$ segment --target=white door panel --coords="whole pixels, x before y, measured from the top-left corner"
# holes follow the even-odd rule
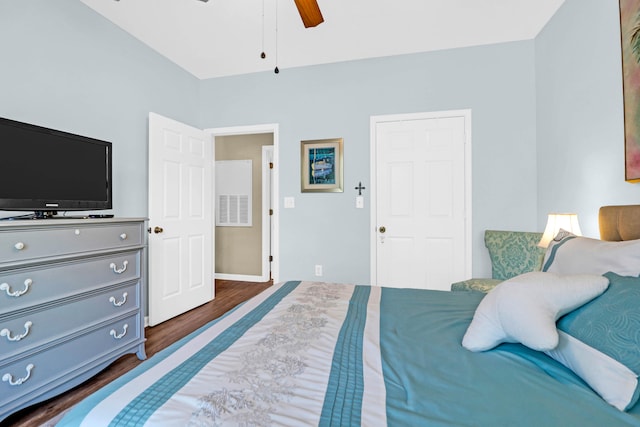
[[[461,280],[469,274],[468,244],[469,236],[467,218],[468,201],[467,186],[465,116],[453,115],[452,117],[414,118],[387,121],[381,120],[372,125],[372,130],[375,134],[376,195],[375,218],[375,266],[372,271],[373,283],[386,286],[438,289],[448,290],[452,281]]]
[[[213,263],[213,247],[214,237],[212,201],[213,197],[213,146],[210,135],[203,131],[152,113],[149,117],[149,212],[151,232],[149,239],[150,264],[149,269],[149,324],[153,326],[211,300],[214,294]]]

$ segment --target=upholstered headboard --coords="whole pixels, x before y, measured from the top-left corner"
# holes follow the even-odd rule
[[[607,241],[622,241],[640,239],[640,205],[626,205],[622,206],[604,206],[599,209],[599,221],[600,239]]]

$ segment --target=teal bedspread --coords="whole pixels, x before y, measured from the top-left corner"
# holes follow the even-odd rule
[[[137,368],[80,403],[60,421],[59,426],[140,426],[269,425],[378,426],[640,426],[640,407],[624,413],[607,404],[569,370],[545,355],[515,344],[503,345],[485,353],[471,353],[461,346],[462,337],[483,294],[474,292],[450,292],[384,288],[310,282],[286,282],[272,287],[219,320],[213,322],[143,363]]]
[[[401,426],[640,426],[640,408],[636,407],[628,414],[619,411],[605,402],[569,370],[544,354],[517,344],[503,344],[496,349],[481,353],[469,352],[461,346],[461,340],[483,294],[474,292],[448,292],[401,289],[383,289],[381,307],[381,350],[385,380],[388,425]]]

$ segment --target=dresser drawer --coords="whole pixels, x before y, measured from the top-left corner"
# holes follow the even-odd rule
[[[58,340],[92,326],[140,308],[139,291],[139,281],[126,286],[122,286],[78,300],[38,311],[32,311],[25,314],[0,319],[0,361],[9,359],[21,352],[27,351],[46,343]]]
[[[59,345],[8,364],[0,364],[0,408],[7,406],[13,406],[27,395],[41,389],[51,388],[52,383],[60,384],[71,375],[82,373],[84,369],[89,369],[93,362],[111,353],[115,354],[135,342],[141,340],[140,320],[137,314],[122,320],[118,321]]]
[[[0,264],[10,264],[18,261],[22,262],[47,257],[68,255],[100,250],[123,248],[142,245],[144,241],[143,230],[139,224],[127,223],[114,223],[99,225],[94,224],[84,225],[78,223],[71,226],[49,226],[41,228],[22,228],[3,231],[0,234]]]
[[[80,260],[56,263],[44,266],[12,270],[0,272],[0,316],[32,306],[68,297],[77,294],[97,289],[114,284],[133,280],[141,277],[142,254],[140,250],[126,252],[96,257],[91,257]]]

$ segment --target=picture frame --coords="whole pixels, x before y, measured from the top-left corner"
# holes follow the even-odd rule
[[[619,0],[622,60],[623,94],[624,118],[624,148],[625,170],[625,181],[633,183],[640,183],[640,119],[640,83],[640,34],[640,0]]]
[[[301,192],[305,193],[322,192],[334,193],[343,192],[343,138],[331,138],[333,139],[313,140],[307,140],[301,141]]]

